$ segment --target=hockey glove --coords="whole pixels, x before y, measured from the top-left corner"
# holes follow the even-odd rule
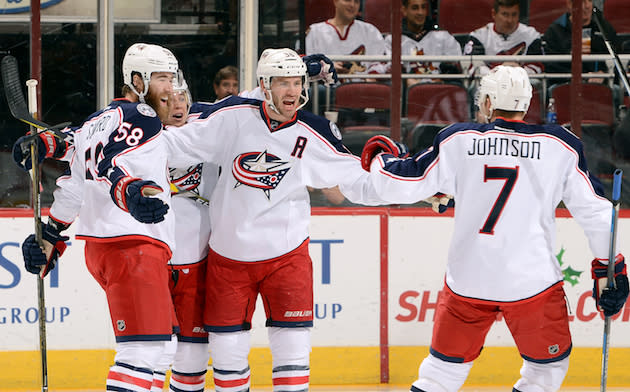
[[[62,157],[66,154],[69,144],[66,140],[61,140],[51,132],[41,132],[34,138],[38,144],[38,163],[40,163],[46,158],[53,158],[57,159]],[[30,143],[29,139],[33,139],[32,135],[27,135],[19,138],[13,145],[13,158],[16,164],[21,168],[28,171],[32,168]]]
[[[110,194],[113,200],[119,208],[129,213],[138,221],[144,223],[158,223],[164,220],[164,216],[170,207],[158,198],[148,197],[159,193],[164,190],[152,181],[146,181],[128,176],[118,178],[113,184],[110,189]]]
[[[378,155],[382,153],[389,154],[399,158],[405,158],[409,155],[407,146],[402,143],[397,142],[386,136],[382,135],[372,136],[366,143],[361,154],[361,163],[364,170],[370,171],[371,161]]]
[[[62,236],[59,232],[65,230],[68,226],[50,218],[48,224],[42,226],[42,240],[45,250],[42,249],[36,241],[34,233],[28,236],[22,245],[22,251],[26,270],[34,274],[38,274],[43,278],[55,267],[59,257],[65,252],[66,246],[65,241],[69,240],[69,236]]]
[[[440,193],[436,193],[435,195],[428,198],[423,201],[430,204],[431,204],[433,211],[440,214],[446,212],[447,209],[454,206],[454,201],[453,196]]]
[[[332,85],[338,81],[338,77],[333,63],[329,58],[322,54],[311,54],[303,57],[303,61],[307,67],[308,76],[310,81],[316,82],[322,79],[325,85]]]
[[[609,317],[614,315],[622,309],[628,296],[629,290],[629,286],[625,263],[625,259],[623,255],[619,254],[615,259],[614,276],[616,288],[607,286],[607,265],[600,263],[596,258],[592,262],[592,267],[591,271],[594,281],[593,296],[595,299],[598,310],[603,311],[605,316]]]

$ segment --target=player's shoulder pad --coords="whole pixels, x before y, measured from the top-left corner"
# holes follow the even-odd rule
[[[215,103],[199,102],[193,104],[189,112],[190,114],[195,113],[199,113],[199,118],[205,118],[209,116],[219,110],[225,108],[239,106],[243,105],[247,105],[259,107],[262,103],[262,101],[255,99],[245,98],[238,96],[230,96],[220,101]]]
[[[347,149],[342,144],[342,136],[340,131],[336,124],[322,116],[316,115],[308,111],[298,110],[298,117],[297,119],[305,124],[322,136],[338,150],[342,152],[347,152]]]

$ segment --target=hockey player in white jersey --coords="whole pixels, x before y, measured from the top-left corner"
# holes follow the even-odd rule
[[[167,214],[170,200],[166,153],[160,139],[163,119],[168,115],[167,99],[173,88],[172,81],[178,70],[177,60],[169,50],[156,45],[134,44],[126,52],[123,61],[124,98],[112,101],[106,108],[91,115],[74,133],[70,172],[58,179],[48,223],[43,228],[43,239],[60,250],[66,238],[60,234],[79,216],[76,238],[85,240],[86,263],[89,271],[105,291],[108,301],[112,324],[116,337],[115,364],[110,368],[106,382],[108,390],[149,391],[153,382],[153,372],[172,334],[178,328],[169,291],[167,263],[174,245],[174,214]],[[48,272],[63,251],[56,250],[46,256],[35,242],[32,235],[23,243],[23,253],[27,269],[35,274],[43,264]]]
[[[273,362],[272,375],[274,391],[306,391],[309,384],[310,328],[313,322],[312,264],[308,253],[310,208],[307,186],[319,188],[337,185],[348,199],[356,202],[373,203],[363,185],[369,174],[362,170],[358,157],[353,156],[341,143],[341,135],[335,125],[324,118],[299,110],[307,102],[306,67],[298,55],[290,49],[266,49],[258,63],[257,74],[266,101],[230,97],[210,107],[196,119],[174,131],[163,134],[170,151],[170,165],[181,167],[202,162],[219,164],[222,170],[209,207],[212,230],[207,270],[205,327],[210,333],[210,346],[216,391],[247,391],[250,385],[248,354],[250,349],[249,332],[257,296],[261,295],[264,303]]]
[[[454,231],[448,256],[444,288],[438,300],[430,352],[420,366],[418,378],[411,387],[412,392],[457,392],[465,381],[473,362],[479,355],[488,331],[501,311],[523,360],[520,379],[514,385],[514,392],[549,392],[559,390],[567,371],[572,344],[561,270],[555,256],[555,210],[561,200],[584,230],[595,258],[592,263],[597,306],[608,316],[621,310],[629,293],[624,257],[619,253],[614,262],[617,289],[601,292],[599,277],[605,276],[610,235],[611,203],[604,197],[601,185],[587,170],[581,141],[567,129],[557,125],[530,125],[522,121],[528,108],[532,90],[527,73],[520,67],[498,66],[481,80],[477,103],[489,124],[465,123],[450,125],[437,135],[431,148],[403,160],[378,152],[383,144],[367,142],[362,155],[362,162],[371,172],[373,184],[378,194],[392,203],[413,203],[438,191],[454,195],[456,203]]]
[[[492,12],[493,21],[471,32],[467,43],[464,47],[464,55],[543,55],[541,40],[541,35],[535,28],[519,22],[520,8],[520,0],[495,0],[493,5]],[[469,72],[475,72],[481,76],[488,74],[488,70],[501,63],[497,62],[473,62]],[[544,67],[541,62],[528,62],[521,65],[531,74],[542,72]]]

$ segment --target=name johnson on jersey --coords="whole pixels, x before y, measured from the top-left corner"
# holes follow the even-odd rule
[[[472,143],[467,153],[469,155],[477,155],[481,156],[496,155],[500,155],[517,157],[535,159],[540,160],[541,144],[539,141],[530,141],[526,140],[512,139],[505,137],[487,137],[485,138],[472,138]]]

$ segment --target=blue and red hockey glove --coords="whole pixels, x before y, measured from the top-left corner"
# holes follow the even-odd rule
[[[164,191],[155,181],[147,181],[128,176],[124,176],[117,179],[112,185],[110,189],[110,195],[117,206],[123,210],[130,213],[137,221],[144,223],[158,223],[164,220],[164,217],[170,207],[159,198],[149,197]]]
[[[52,132],[48,131],[40,132],[34,139],[38,142],[38,163],[40,163],[47,158],[53,158],[58,159],[63,157],[66,153],[70,145],[70,143],[66,140],[62,140]],[[12,152],[15,163],[21,168],[28,171],[32,168],[31,152],[29,139],[33,139],[31,135],[21,136],[14,144]]]
[[[403,143],[397,142],[386,136],[382,135],[377,135],[372,137],[368,140],[363,148],[361,156],[361,163],[364,170],[369,171],[373,159],[378,155],[382,153],[388,154],[398,158],[406,158],[409,154],[407,146]]]
[[[333,62],[329,58],[322,54],[312,54],[303,57],[302,59],[306,66],[309,80],[314,82],[322,80],[325,85],[334,85],[338,80],[337,73]]]
[[[625,303],[629,293],[629,285],[624,256],[620,254],[615,258],[614,273],[614,278],[616,287],[609,287],[607,280],[607,265],[602,263],[597,259],[593,259],[591,273],[594,280],[593,297],[595,298],[598,309],[603,312],[605,316],[609,317],[614,315],[622,309]]]
[[[25,269],[29,272],[35,274],[39,274],[42,278],[48,274],[52,269],[54,269],[59,258],[64,253],[66,246],[65,241],[69,240],[69,237],[61,235],[60,232],[68,228],[68,226],[49,217],[49,222],[42,226],[42,238],[46,251],[44,251],[36,241],[34,234],[29,235],[22,244],[22,252],[25,264]]]

